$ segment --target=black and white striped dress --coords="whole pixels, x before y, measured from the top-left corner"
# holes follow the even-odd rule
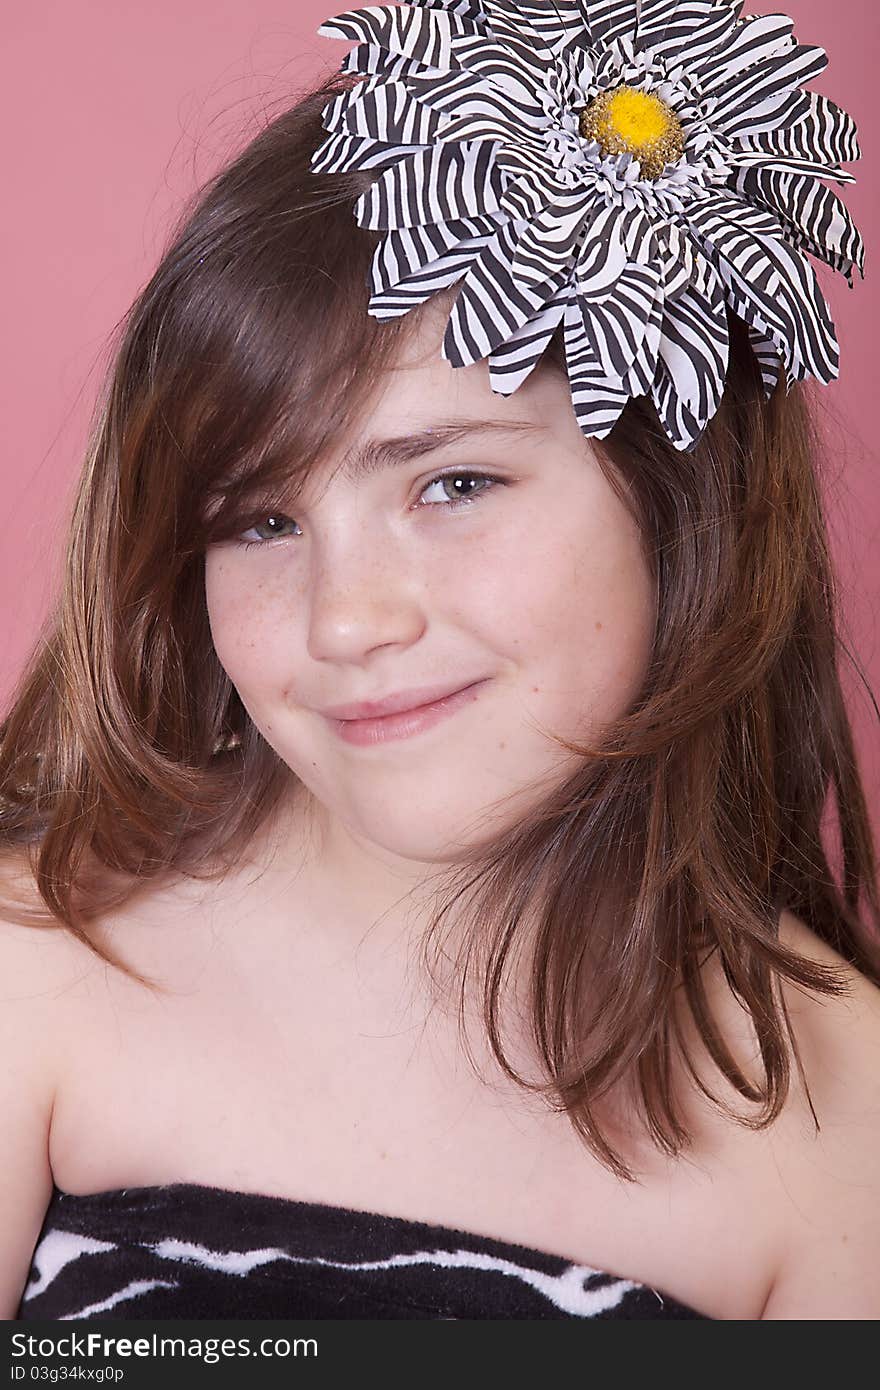
[[[343,1207],[184,1183],[74,1195],[55,1188],[36,1246],[17,1317],[21,1319],[140,1318],[431,1319],[700,1318],[704,1315],[642,1284],[521,1245],[438,1225]]]

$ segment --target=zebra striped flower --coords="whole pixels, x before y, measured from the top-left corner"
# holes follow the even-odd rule
[[[811,376],[826,383],[839,373],[835,328],[806,251],[847,275],[864,270],[863,242],[842,200],[821,181],[854,182],[839,164],[859,157],[855,123],[837,104],[801,87],[827,67],[823,49],[797,43],[786,15],[740,18],[741,4],[725,0],[413,0],[410,4],[369,6],[327,19],[317,33],[355,42],[341,69],[364,78],[324,108],[325,137],[311,160],[316,174],[375,168],[378,176],[355,204],[358,225],[385,234],[371,261],[369,313],[381,321],[402,315],[440,289],[462,280],[444,333],[443,358],[458,367],[488,358],[491,388],[508,396],[528,377],[561,322],[574,410],[585,437],[606,437],[630,396],[649,396],[674,447],[691,450],[720,403],[728,361],[727,307],[747,324],[768,397],[783,370],[788,384]]]

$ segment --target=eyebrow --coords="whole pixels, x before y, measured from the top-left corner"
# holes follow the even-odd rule
[[[519,436],[544,432],[547,425],[529,421],[473,421],[449,420],[406,435],[370,441],[345,456],[339,470],[347,481],[360,482],[387,468],[401,465],[470,437],[487,435],[498,436]]]

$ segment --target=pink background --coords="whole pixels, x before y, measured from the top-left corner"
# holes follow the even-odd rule
[[[185,198],[273,114],[284,108],[322,72],[337,68],[348,46],[315,35],[321,20],[348,7],[329,0],[128,0],[35,0],[8,8],[4,16],[2,102],[4,215],[0,223],[0,253],[4,270],[0,389],[4,441],[0,457],[0,594],[0,714],[56,585],[71,485],[80,469],[88,418],[106,358],[108,336],[158,261],[169,224]],[[842,192],[868,244],[867,279],[850,292],[843,278],[819,268],[838,328],[842,357],[841,379],[823,392],[828,444],[828,500],[848,631],[847,642],[875,692],[880,691],[880,656],[877,633],[880,606],[880,478],[871,409],[876,397],[874,328],[880,319],[880,269],[876,264],[880,157],[876,62],[880,49],[880,6],[873,0],[750,0],[745,12],[785,12],[794,18],[798,40],[824,45],[831,63],[814,85],[848,109],[858,122],[864,158],[851,168],[860,182]],[[843,673],[876,822],[880,827],[880,731],[867,693],[846,662]]]

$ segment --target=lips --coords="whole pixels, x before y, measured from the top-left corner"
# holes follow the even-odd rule
[[[415,735],[425,733],[480,697],[482,692],[490,682],[484,679],[435,699],[400,711],[366,718],[348,719],[327,718],[328,725],[343,741],[351,745],[367,747],[410,738]],[[397,700],[402,699],[402,691]]]
[[[446,683],[414,688],[408,688],[374,701],[363,701],[329,707],[320,711],[326,717],[344,721],[374,719],[409,711],[428,705],[468,688],[482,678],[453,683]]]

